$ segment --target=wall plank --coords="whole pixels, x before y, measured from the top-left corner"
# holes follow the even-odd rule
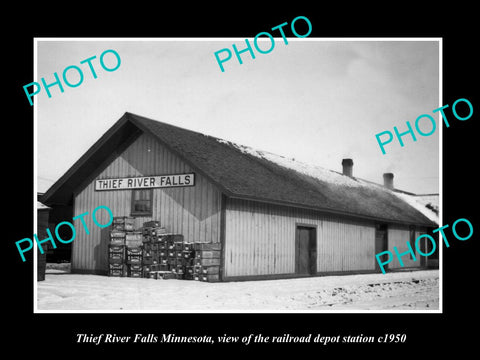
[[[241,276],[291,274],[295,273],[295,229],[297,224],[307,224],[317,228],[317,272],[375,270],[374,250],[375,240],[375,228],[373,223],[347,220],[326,215],[313,211],[237,199],[228,199],[226,211],[225,258],[225,277]]]
[[[157,220],[171,232],[183,234],[186,241],[199,242],[220,242],[219,237],[221,194],[218,189],[200,174],[196,173],[196,185],[192,187],[153,189],[153,212],[152,217],[135,217],[135,228],[140,228],[145,221],[152,220]],[[104,205],[109,207],[113,212],[115,216],[130,216],[132,190],[106,191],[94,191],[94,181],[98,179],[169,174],[193,172],[193,169],[172,153],[150,135],[144,133],[121,154],[93,181],[88,185],[75,197],[74,210],[75,215],[87,212],[91,213],[97,206]],[[85,217],[90,234],[86,234],[79,219],[75,225],[77,230],[77,236],[72,245],[72,270],[104,272],[108,269],[107,249],[109,237],[109,228],[101,229],[95,225],[90,215]],[[98,211],[98,222],[103,223],[108,223],[108,212]]]

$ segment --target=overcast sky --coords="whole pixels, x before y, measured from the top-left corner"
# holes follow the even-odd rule
[[[386,146],[386,155],[382,155],[374,134],[397,127],[406,131],[406,121],[413,123],[420,114],[431,114],[438,121],[438,115],[431,112],[440,106],[439,93],[439,44],[437,40],[373,41],[337,41],[308,38],[303,39],[289,38],[287,46],[280,37],[269,54],[256,53],[253,60],[248,53],[242,54],[243,64],[239,64],[235,57],[224,63],[225,72],[221,72],[213,53],[235,43],[239,49],[244,49],[245,39],[206,39],[202,41],[171,39],[120,41],[116,40],[84,41],[38,39],[37,44],[37,80],[44,77],[47,83],[54,82],[54,71],[61,77],[64,67],[75,65],[83,69],[84,81],[75,89],[64,85],[64,94],[56,86],[51,88],[52,97],[48,98],[44,90],[34,98],[37,115],[37,169],[38,191],[44,191],[77,161],[126,111],[259,149],[290,157],[340,172],[342,158],[352,158],[354,162],[353,175],[382,184],[384,172],[394,172],[396,188],[417,193],[437,193],[439,189],[439,129],[429,137],[417,136],[417,143],[405,136],[405,147],[400,147],[397,140]],[[100,54],[107,49],[114,49],[121,56],[121,65],[116,71],[108,72],[102,69],[99,63]],[[87,65],[79,62],[94,55],[98,58],[92,61],[98,77],[94,80]],[[108,66],[115,66],[115,58],[110,54],[105,57]],[[75,82],[75,71],[70,71],[70,82]],[[269,42],[260,45],[267,50]],[[428,124],[424,124],[424,132],[429,130]]]

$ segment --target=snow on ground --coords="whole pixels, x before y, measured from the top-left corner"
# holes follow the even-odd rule
[[[176,312],[174,311],[210,312],[221,311],[225,312],[246,311],[264,312],[287,311],[314,311],[417,310],[426,311],[439,309],[439,281],[438,270],[408,271],[384,274],[372,274],[316,277],[293,279],[216,283],[181,280],[160,280],[137,278],[122,278],[93,275],[70,274],[65,270],[47,269],[46,280],[37,283],[38,310],[88,310],[111,311],[116,312],[129,311]]]

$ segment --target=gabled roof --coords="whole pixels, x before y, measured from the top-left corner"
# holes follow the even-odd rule
[[[197,171],[206,177],[228,196],[282,204],[340,214],[388,222],[433,226],[437,225],[414,207],[391,191],[379,185],[318,167],[314,167],[266,152],[259,151],[206,135],[129,113],[125,113],[47,192],[41,199],[47,205],[58,203],[66,204],[74,192],[93,179],[92,174],[98,173],[98,169],[106,165],[142,133],[150,134]]]

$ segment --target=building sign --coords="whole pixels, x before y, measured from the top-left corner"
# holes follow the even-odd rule
[[[124,178],[114,178],[95,180],[95,191],[112,190],[142,189],[155,188],[182,187],[195,185],[195,177],[193,172],[189,174],[163,175],[159,176],[134,177]]]

